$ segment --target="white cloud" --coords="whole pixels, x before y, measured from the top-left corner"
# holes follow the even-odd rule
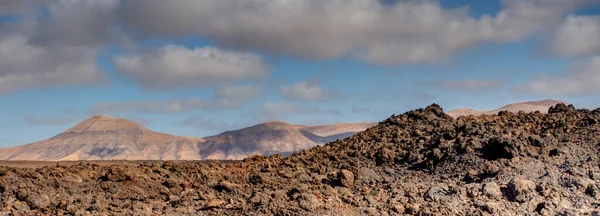
[[[32,116],[24,116],[23,119],[27,124],[34,125],[58,125],[71,124],[81,119],[76,117],[70,116],[62,116],[52,117],[40,118]]]
[[[6,13],[15,18],[16,22],[0,22],[0,93],[8,93],[25,89],[99,84],[108,82],[108,78],[104,72],[100,70],[96,61],[99,48],[95,42],[101,34],[101,30],[109,25],[105,23],[94,24],[104,17],[118,17],[99,12],[108,8],[116,14],[118,10],[118,0],[52,0],[46,1],[36,0],[0,1],[0,14]],[[42,17],[36,16],[36,11],[44,7],[46,14]],[[86,44],[84,40],[90,40]]]
[[[163,101],[135,101],[113,102],[105,102],[99,103],[93,106],[88,112],[90,114],[96,114],[111,113],[120,112],[149,113],[183,113],[194,110],[201,109],[205,104],[202,100],[194,98],[188,99],[174,99]]]
[[[154,100],[131,101],[111,102],[103,102],[95,104],[87,113],[90,114],[115,113],[115,112],[122,113],[126,112],[129,113],[185,113],[190,111],[203,109],[214,110],[239,108],[259,97],[262,92],[260,88],[255,86],[230,86],[228,87],[218,88],[215,93],[214,98],[205,100],[196,98],[180,99],[171,99],[162,101]]]
[[[180,126],[189,126],[194,127],[200,129],[216,132],[222,132],[224,131],[238,129],[245,125],[240,123],[240,122],[232,124],[224,122],[225,121],[216,121],[208,119],[205,119],[197,117],[189,117],[185,119],[184,119],[177,124]]]
[[[21,13],[25,11],[31,11],[31,8],[41,4],[44,0],[3,0],[1,1],[0,2],[0,16],[3,15],[8,14]]]
[[[260,78],[268,74],[268,68],[259,55],[243,52],[229,51],[211,47],[207,47],[191,49],[181,46],[169,45],[152,52],[137,54],[130,54],[122,56],[116,58],[116,63],[120,73],[131,77],[142,85],[144,88],[156,90],[164,90],[189,87],[197,87],[205,85],[218,85],[224,82],[231,82],[242,79],[253,79]]]
[[[382,4],[380,0],[230,0],[212,1],[180,0],[176,3],[160,0],[133,1],[129,0],[2,0],[0,4],[0,14],[24,13],[27,18],[20,16],[17,22],[0,23],[0,43],[4,52],[0,58],[0,94],[23,89],[71,85],[99,84],[107,77],[98,68],[95,61],[97,52],[109,43],[117,43],[133,35],[136,39],[183,37],[201,35],[221,47],[235,49],[231,51],[208,47],[190,49],[179,46],[166,46],[152,52],[132,53],[115,58],[120,73],[132,78],[148,89],[163,90],[211,85],[226,86],[241,80],[260,78],[268,75],[268,66],[259,55],[237,50],[259,51],[270,54],[284,54],[311,59],[329,59],[349,56],[379,65],[398,65],[434,62],[449,59],[458,52],[486,42],[502,43],[518,41],[539,32],[549,31],[564,20],[565,15],[579,8],[600,3],[596,0],[504,0],[500,11],[496,14],[473,17],[469,15],[468,8],[444,9],[437,0],[399,1],[394,4]],[[600,51],[597,16],[569,16],[557,30],[554,42],[553,50],[561,56],[597,55]],[[319,88],[306,86],[304,94],[299,94],[293,86],[288,90],[308,100],[317,100],[309,92]],[[7,61],[6,53],[22,57],[14,61]],[[44,15],[37,17],[39,6],[44,6]]]
[[[506,42],[517,41],[543,30],[548,30],[561,21],[565,14],[575,9],[598,1],[590,0],[574,1],[552,0],[504,0],[503,9],[494,16],[484,15],[479,18],[471,17],[466,8],[452,9],[445,9],[436,1],[401,1],[392,5],[384,5],[378,0],[257,0],[239,1],[233,0],[211,1],[181,0],[176,4],[160,0],[148,0],[146,1],[124,1],[122,13],[124,25],[139,37],[183,36],[191,34],[200,34],[214,41],[221,46],[264,51],[276,54],[287,54],[312,59],[327,59],[351,55],[372,63],[386,65],[395,65],[433,62],[449,58],[458,51],[472,47],[483,42]]]
[[[284,86],[280,87],[281,92],[286,98],[299,100],[306,101],[322,101],[330,99],[336,96],[336,93],[325,90],[318,86],[316,82],[298,82],[290,86]]]
[[[505,81],[492,79],[493,80],[477,79],[466,79],[468,80],[445,81],[434,81],[428,84],[431,86],[445,90],[457,90],[476,91],[480,91],[493,89],[501,87],[505,84]]]
[[[72,46],[85,46],[96,45],[115,41],[120,36],[117,25],[119,18],[120,0],[58,0],[49,2],[46,8],[48,14],[46,18],[40,20],[38,25],[30,42],[34,44],[39,44],[43,45],[55,43]]]
[[[262,108],[261,112],[266,116],[281,116],[291,114],[314,114],[318,113],[318,109],[314,108],[310,108],[298,106],[290,103],[282,102],[267,102],[262,105]]]
[[[56,45],[40,46],[29,44],[27,36],[21,35],[13,35],[0,38],[0,93],[8,93],[19,90],[31,88],[37,88],[74,85],[95,84],[103,83],[107,81],[106,75],[98,69],[95,51],[84,48]]]
[[[217,89],[215,96],[215,98],[211,101],[209,106],[215,108],[219,109],[224,108],[238,108],[251,101],[259,97],[262,93],[261,87],[255,86],[247,86],[239,85],[237,86],[231,86]]]
[[[322,109],[311,107],[300,106],[295,104],[281,101],[276,102],[267,102],[262,104],[261,111],[261,116],[269,119],[275,119],[279,118],[283,116],[292,115],[315,114],[340,115],[341,115],[341,111],[337,109]]]
[[[577,95],[581,95],[596,94],[600,93],[600,56],[593,57],[577,61],[571,64],[567,69],[565,73],[560,76],[543,76],[537,77],[526,85],[519,88],[519,90],[545,96]]]
[[[600,16],[576,16],[570,15],[565,20],[556,30],[552,42],[552,49],[555,54],[562,57],[575,57],[596,54],[600,53]]]

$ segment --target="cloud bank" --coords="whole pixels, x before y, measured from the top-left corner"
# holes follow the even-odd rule
[[[230,0],[210,1],[180,0],[176,3],[160,0],[48,0],[8,0],[0,2],[0,15],[10,14],[18,19],[14,22],[1,22],[0,27],[0,59],[10,59],[13,53],[18,53],[18,59],[0,61],[0,94],[24,89],[74,85],[101,84],[106,77],[95,61],[99,51],[111,44],[122,45],[144,39],[183,38],[193,35],[199,35],[215,43],[216,47],[188,48],[176,45],[170,45],[147,51],[135,50],[114,58],[120,73],[131,78],[147,89],[166,90],[229,83],[268,76],[269,67],[262,57],[254,52],[276,55],[282,54],[313,60],[320,60],[350,57],[378,65],[425,64],[449,59],[457,53],[484,43],[503,43],[519,41],[541,32],[546,33],[554,32],[552,51],[561,56],[576,56],[598,54],[600,47],[597,16],[570,16],[565,20],[565,15],[580,8],[600,3],[595,0],[564,1],[560,0],[503,0],[501,9],[495,14],[485,14],[479,17],[470,16],[468,7],[444,9],[438,1],[399,1],[393,4],[385,4],[378,0]],[[317,91],[315,87],[294,86],[284,91],[287,96],[308,100],[317,100],[302,91]],[[45,12],[45,16],[35,15],[41,8]]]
[[[377,0],[255,0],[241,1],[233,0],[211,1],[182,0],[175,4],[160,0],[148,0],[146,1],[124,1],[122,8],[123,23],[132,34],[139,38],[166,37],[181,37],[192,34],[204,35],[224,47],[233,47],[238,49],[259,50],[274,54],[286,54],[311,59],[330,59],[349,55],[371,63],[383,65],[397,65],[433,62],[449,58],[458,51],[486,42],[504,43],[520,40],[537,32],[549,30],[561,21],[565,14],[577,8],[592,4],[593,0],[572,1],[550,0],[503,0],[503,9],[494,15],[484,15],[479,18],[470,17],[468,8],[444,9],[437,1],[401,1],[392,5],[384,4]]]
[[[519,90],[540,95],[550,96],[565,95],[569,96],[597,94],[600,93],[600,56],[596,56],[573,62],[562,75],[556,76],[540,76],[529,82],[527,85],[519,87]]]
[[[574,16],[572,15],[567,17],[563,23],[556,29],[552,42],[552,50],[557,55],[561,57],[573,57],[586,56],[596,54],[600,54],[600,16]]]
[[[244,79],[255,79],[263,77],[268,74],[268,67],[259,55],[246,52],[240,52],[224,50],[212,47],[206,47],[191,49],[182,46],[168,45],[151,52],[136,54],[130,54],[117,57],[116,62],[117,67],[121,73],[132,78],[140,83],[144,88],[156,90],[161,90],[188,87],[198,87],[208,85],[212,85]]]
[[[112,102],[102,102],[95,105],[89,110],[88,109],[88,114],[92,114],[115,113],[119,112],[122,113],[132,112],[141,113],[182,113],[202,108],[204,106],[204,102],[202,100],[195,98],[188,99],[174,99],[162,101],[134,101]]]
[[[325,101],[336,97],[338,95],[334,92],[328,91],[318,86],[316,81],[306,81],[300,82],[295,83],[291,86],[281,86],[280,90],[285,97],[291,99],[312,102]]]
[[[13,35],[0,38],[0,93],[8,93],[24,89],[49,87],[96,84],[104,83],[108,81],[106,74],[98,68],[96,60],[96,53],[92,50],[79,47],[74,47],[58,45],[38,46],[27,43],[28,37],[21,35]]]
[[[442,80],[429,83],[430,86],[444,90],[453,90],[474,91],[481,91],[494,89],[499,88],[506,84],[505,80],[500,80],[492,79],[488,80],[484,79],[468,79],[464,80],[452,80],[444,81]]]

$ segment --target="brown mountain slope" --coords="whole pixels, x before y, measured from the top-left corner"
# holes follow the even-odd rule
[[[312,133],[319,136],[326,137],[340,134],[351,133],[355,133],[363,131],[370,127],[374,126],[378,123],[370,122],[363,122],[361,123],[349,123],[335,124],[315,126],[296,126],[298,129]]]
[[[67,160],[180,160],[197,160],[202,159],[198,153],[198,145],[203,139],[182,137],[154,132],[136,123],[124,119],[104,117],[99,115],[91,118],[50,139],[22,146],[0,150],[0,159],[5,160],[50,160],[54,161]]]
[[[251,155],[268,155],[276,153],[288,153],[313,147],[323,143],[318,141],[321,137],[317,135],[304,133],[291,124],[279,121],[265,123],[242,129],[233,131],[228,131],[218,135],[205,138],[205,144],[201,149],[203,157],[207,159],[242,159]]]
[[[221,134],[205,138],[189,138],[154,132],[136,123],[124,119],[107,117],[98,115],[85,121],[50,139],[22,146],[12,148],[0,149],[0,160],[74,161],[79,160],[202,160],[206,159],[215,160],[237,160],[253,155],[268,155],[276,153],[286,154],[351,136],[365,127],[358,127],[353,124],[341,124],[333,126],[299,127],[283,122],[269,122],[238,130],[225,132]],[[305,129],[331,135],[327,136],[319,136]]]
[[[566,102],[557,100],[542,100],[538,101],[533,101],[517,103],[509,104],[497,109],[488,111],[481,111],[465,108],[457,109],[447,112],[447,114],[453,117],[465,116],[472,115],[495,114],[499,113],[501,111],[507,111],[517,113],[515,112],[523,111],[527,113],[532,112],[539,111],[542,113],[547,113],[548,109],[553,106],[560,103],[567,104]]]
[[[84,163],[67,164],[31,169],[0,167],[2,187],[0,215],[63,215],[75,212],[92,215],[362,215],[599,215],[600,150],[600,110],[577,110],[573,107],[560,104],[550,109],[549,114],[527,113],[461,117],[457,119],[445,115],[441,107],[435,105],[392,116],[373,127],[347,139],[296,153],[290,156],[252,157],[240,162],[145,163],[117,164],[97,163],[91,166]]]

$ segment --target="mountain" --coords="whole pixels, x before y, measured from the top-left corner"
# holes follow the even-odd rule
[[[292,152],[316,146],[319,144],[307,137],[299,130],[292,125],[284,122],[275,121],[261,124],[238,130],[229,131],[213,136],[205,138],[206,142],[202,150],[204,156],[208,159],[242,159],[250,155],[268,155],[276,153],[283,153]]]
[[[13,148],[0,149],[0,160],[31,160],[50,161],[101,160],[238,160],[253,155],[269,155],[277,153],[287,154],[348,137],[368,127],[370,123],[328,125],[316,126],[295,126],[281,121],[269,122],[238,130],[225,132],[217,135],[204,138],[196,138],[176,136],[152,131],[134,122],[118,118],[114,118],[98,115],[87,120],[50,139]],[[321,136],[313,133],[313,132],[325,135]]]
[[[293,152],[317,146],[340,139],[346,138],[366,129],[374,123],[340,124],[316,126],[296,126],[280,121],[273,121],[234,131],[228,131],[218,135],[204,138],[206,141],[201,149],[201,155],[206,159],[242,159],[251,155],[269,155],[279,153],[286,155]]]
[[[80,160],[203,160],[207,159],[216,160],[238,160],[253,155],[269,155],[280,153],[285,155],[298,151],[349,137],[377,124],[369,122],[312,126],[300,125],[294,125],[279,121],[269,122],[204,138],[196,138],[176,136],[152,131],[134,122],[118,118],[114,118],[98,115],[87,120],[50,139],[13,148],[0,149],[0,160],[39,160],[43,161]],[[526,112],[540,111],[545,114],[550,106],[565,102],[554,100],[543,100],[510,104],[495,110],[487,111],[481,111],[464,108],[450,111],[446,114],[455,117],[469,115],[494,114],[504,110],[515,112],[522,110]]]
[[[457,109],[447,112],[447,114],[455,118],[460,116],[475,115],[475,116],[479,115],[488,114],[488,115],[492,114],[496,114],[502,111],[508,111],[516,113],[516,112],[523,111],[527,113],[530,112],[540,111],[542,113],[547,113],[549,108],[558,104],[567,104],[566,102],[557,100],[541,100],[539,101],[534,101],[524,102],[509,104],[497,109],[488,111],[482,111],[465,108]]]
[[[280,155],[248,157],[242,161],[174,162],[60,163],[59,167],[50,163],[41,163],[37,169],[0,167],[2,187],[0,215],[62,215],[77,211],[89,215],[349,215],[598,215],[600,196],[600,147],[600,109],[592,111],[559,104],[549,109],[549,114],[527,113],[474,116],[457,119],[446,115],[441,107],[434,104],[425,108],[391,116],[365,131],[346,139],[294,153],[286,157]],[[276,128],[284,133],[294,133],[293,126],[279,121],[244,129],[235,133],[271,130]]]
[[[361,123],[349,123],[335,124],[315,126],[296,126],[296,128],[305,131],[321,136],[326,137],[331,136],[348,133],[357,133],[365,130],[370,127],[374,126],[378,123],[370,122],[363,122]]]
[[[152,131],[136,123],[123,119],[97,115],[79,124],[56,136],[46,140],[8,149],[0,149],[0,160],[49,160],[53,161],[68,160],[197,160],[202,159],[198,153],[198,146],[204,140],[196,138],[181,137]]]

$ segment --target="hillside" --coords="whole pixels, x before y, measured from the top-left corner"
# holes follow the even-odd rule
[[[60,165],[34,169],[0,167],[3,205],[0,212],[19,215],[54,214],[156,214],[179,215],[454,215],[596,215],[600,206],[600,148],[600,109],[592,111],[559,104],[549,109],[549,114],[500,112],[496,115],[467,116],[456,119],[449,116],[437,105],[392,116],[377,125],[346,139],[294,153],[286,158],[276,154],[270,157],[254,156],[239,162],[153,162],[134,165],[120,164],[94,165],[86,164]],[[289,128],[287,124],[275,123],[271,127]]]
[[[562,101],[556,100],[541,100],[539,101],[534,101],[524,102],[509,104],[494,110],[484,111],[475,110],[467,108],[462,108],[449,111],[447,114],[453,117],[465,116],[470,115],[482,115],[484,114],[491,115],[499,113],[501,111],[507,111],[515,113],[522,111],[527,112],[525,113],[539,111],[545,114],[551,106],[562,103],[566,104],[567,103]]]
[[[204,138],[206,141],[201,149],[203,157],[207,159],[236,159],[240,160],[248,156],[255,155],[270,155],[278,153],[286,155],[293,152],[309,148],[339,139],[342,139],[353,135],[355,133],[343,128],[340,129],[336,126],[327,127],[336,131],[329,131],[330,136],[320,136],[304,129],[312,127],[302,127],[294,126],[285,122],[277,121],[273,121],[234,131],[229,131],[213,136]],[[322,128],[328,126],[318,126]]]
[[[353,124],[344,124],[333,126],[318,126],[318,128],[327,128],[329,136],[320,136],[284,122],[269,122],[238,130],[225,132],[221,134],[204,138],[196,138],[176,136],[152,131],[136,123],[124,119],[114,118],[98,115],[87,120],[50,139],[13,148],[0,149],[0,160],[68,161],[85,160],[239,160],[252,155],[270,155],[276,153],[287,154],[351,136],[359,129],[366,129],[360,123],[358,127]]]
[[[98,115],[78,124],[64,132],[52,138],[22,146],[0,150],[0,160],[7,160],[124,160],[198,160],[202,159],[198,153],[198,144],[204,140],[197,138],[189,138],[154,132],[136,123],[124,119],[114,118]]]
[[[352,123],[332,124],[328,125],[310,126],[296,126],[298,129],[309,132],[316,135],[324,137],[332,136],[340,134],[349,133],[355,133],[363,131],[370,127],[375,125],[378,123],[370,122],[363,122],[361,123]]]

